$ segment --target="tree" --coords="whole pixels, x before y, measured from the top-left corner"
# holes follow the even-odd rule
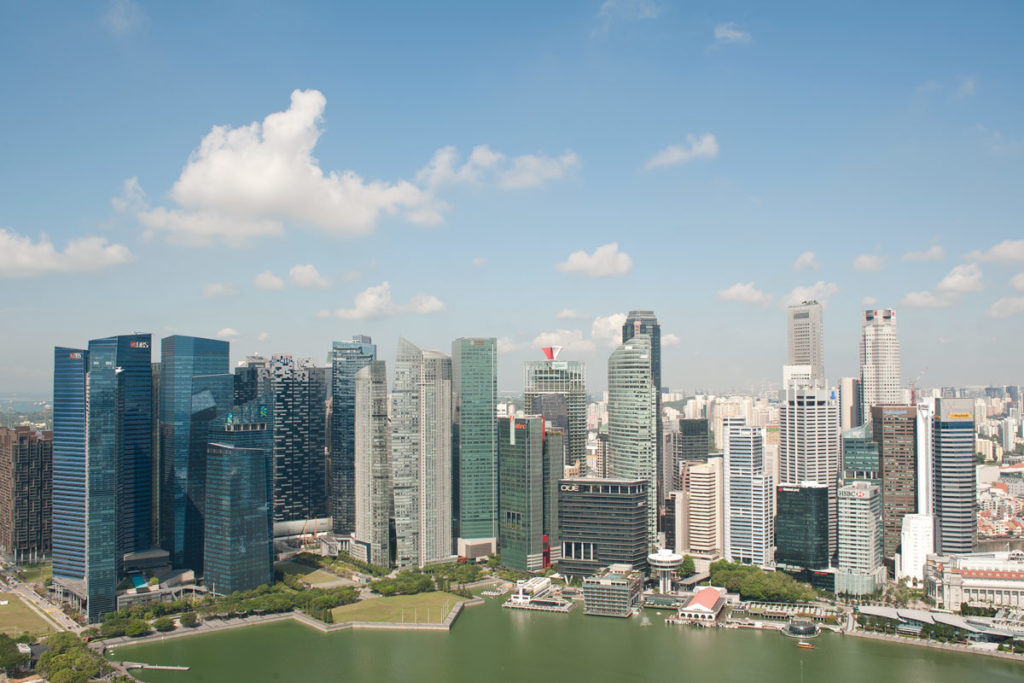
[[[9,674],[13,674],[20,667],[29,661],[29,656],[18,651],[16,642],[5,634],[0,634],[0,670],[6,671]]]
[[[195,627],[198,623],[198,615],[194,612],[187,612],[181,616],[180,621],[179,619],[181,625],[187,627]]]
[[[165,632],[173,630],[175,628],[173,620],[167,616],[162,616],[153,621],[153,628],[160,632]]]
[[[151,630],[149,625],[144,619],[132,619],[127,625],[125,629],[125,635],[132,637],[140,637],[149,634]]]
[[[684,577],[692,576],[696,571],[694,559],[691,555],[688,554],[684,556],[680,569],[680,574]]]

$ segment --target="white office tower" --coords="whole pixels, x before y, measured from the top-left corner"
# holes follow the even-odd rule
[[[866,595],[873,594],[879,586],[883,585],[886,577],[884,565],[882,522],[882,497],[878,487],[866,481],[857,481],[838,490],[839,520],[838,567],[835,577],[837,594]]]
[[[842,377],[839,382],[840,428],[842,432],[863,425],[863,420],[861,413],[861,387],[859,378],[849,377]]]
[[[451,442],[452,366],[450,357],[437,351],[424,351],[400,337],[397,349],[392,396],[392,452],[396,542],[396,565],[402,568],[452,560],[452,457]]]
[[[373,361],[356,372],[355,377],[354,453],[355,543],[366,562],[387,568],[391,562],[389,528],[394,506],[392,480],[391,443],[390,424],[387,411],[387,382],[385,361]]]
[[[933,425],[935,413],[935,398],[928,398],[917,404],[916,430],[917,440],[916,446],[917,478],[917,514],[922,515],[932,515],[934,510],[933,489]]]
[[[823,345],[822,305],[814,300],[787,307],[787,366],[808,366],[810,370],[810,385],[825,386],[825,379]]]
[[[823,386],[820,384],[816,383],[813,377],[813,367],[809,365],[783,365],[783,391],[794,385],[801,386]]]
[[[679,553],[690,554],[708,561],[721,556],[724,546],[722,457],[714,457],[703,463],[694,461],[684,462],[680,476],[681,490],[672,493],[676,503],[676,532],[674,549]]]
[[[654,385],[651,367],[652,357],[650,335],[641,332],[616,348],[608,359],[608,420],[609,450],[607,466],[608,477],[624,479],[643,479],[648,482],[648,543],[657,543],[658,482],[657,459],[657,390]]]
[[[772,476],[765,473],[763,449],[764,436],[762,428],[750,427],[731,427],[728,436],[729,446],[725,453],[726,511],[726,556],[731,561],[762,566],[772,565],[774,561],[774,523],[773,516],[775,491]]]
[[[739,426],[747,426],[748,422],[747,418],[741,415],[733,416],[722,416],[719,423],[720,440],[717,435],[715,445],[719,449],[724,453],[728,447],[730,429]]]
[[[861,414],[866,422],[870,413],[870,407],[876,405],[902,405],[900,350],[895,311],[891,309],[865,310],[862,319],[862,331],[860,345],[861,392]]]
[[[908,576],[916,582],[923,581],[927,556],[934,553],[934,516],[925,514],[905,515],[902,522],[901,537],[901,552],[896,555],[895,577],[898,581]]]
[[[791,386],[786,389],[779,416],[779,477],[780,485],[800,486],[809,483],[828,487],[829,511],[829,556],[836,554],[838,530],[837,495],[840,460],[840,437],[838,403],[834,390]]]

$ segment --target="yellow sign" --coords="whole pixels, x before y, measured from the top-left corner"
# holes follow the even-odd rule
[[[950,413],[948,416],[949,419],[970,419],[974,416],[970,413]]]

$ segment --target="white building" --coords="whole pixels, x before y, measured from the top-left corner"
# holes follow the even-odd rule
[[[900,347],[897,331],[895,311],[891,309],[865,310],[862,317],[862,331],[860,343],[860,358],[862,406],[861,411],[864,420],[869,418],[871,405],[896,405],[902,403],[901,378]]]
[[[387,382],[385,361],[372,361],[355,373],[354,457],[355,543],[362,550],[353,554],[372,564],[388,567],[391,563],[390,540],[390,522],[394,508],[392,480],[391,443],[390,424],[387,412]]]
[[[881,492],[877,486],[866,481],[858,481],[838,489],[838,570],[836,574],[836,592],[859,595],[871,594],[884,583],[886,575],[884,564],[882,521],[882,501]]]
[[[774,522],[775,494],[773,477],[765,472],[763,449],[764,436],[762,428],[748,427],[731,427],[727,439],[729,446],[725,453],[726,509],[726,556],[731,561],[762,566],[772,565],[774,561]]]
[[[901,552],[896,555],[895,575],[897,580],[908,577],[917,582],[923,581],[925,564],[928,556],[934,552],[934,517],[927,514],[906,515],[903,519],[901,535]]]
[[[822,305],[814,300],[787,307],[787,366],[806,366],[809,371],[811,385],[824,386],[825,382],[822,324]]]
[[[925,567],[925,582],[927,594],[939,608],[958,611],[963,603],[997,607],[1024,608],[1024,551],[1015,550],[1010,552],[973,553],[958,555],[929,555]]]

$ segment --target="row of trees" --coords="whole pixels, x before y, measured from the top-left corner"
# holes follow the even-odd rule
[[[430,575],[416,570],[402,570],[394,577],[383,578],[371,583],[371,588],[375,591],[386,597],[394,595],[409,595],[436,590],[434,578]]]
[[[798,582],[790,576],[782,572],[766,572],[757,567],[721,560],[710,565],[710,580],[712,585],[722,586],[731,592],[739,593],[742,599],[770,602],[804,602],[813,600],[816,596],[816,592],[808,586]]]
[[[81,639],[69,632],[60,632],[49,636],[46,641],[48,649],[41,656],[37,666],[37,672],[43,676],[51,683],[86,683],[91,679],[111,673],[111,667],[102,657],[89,649]]]

